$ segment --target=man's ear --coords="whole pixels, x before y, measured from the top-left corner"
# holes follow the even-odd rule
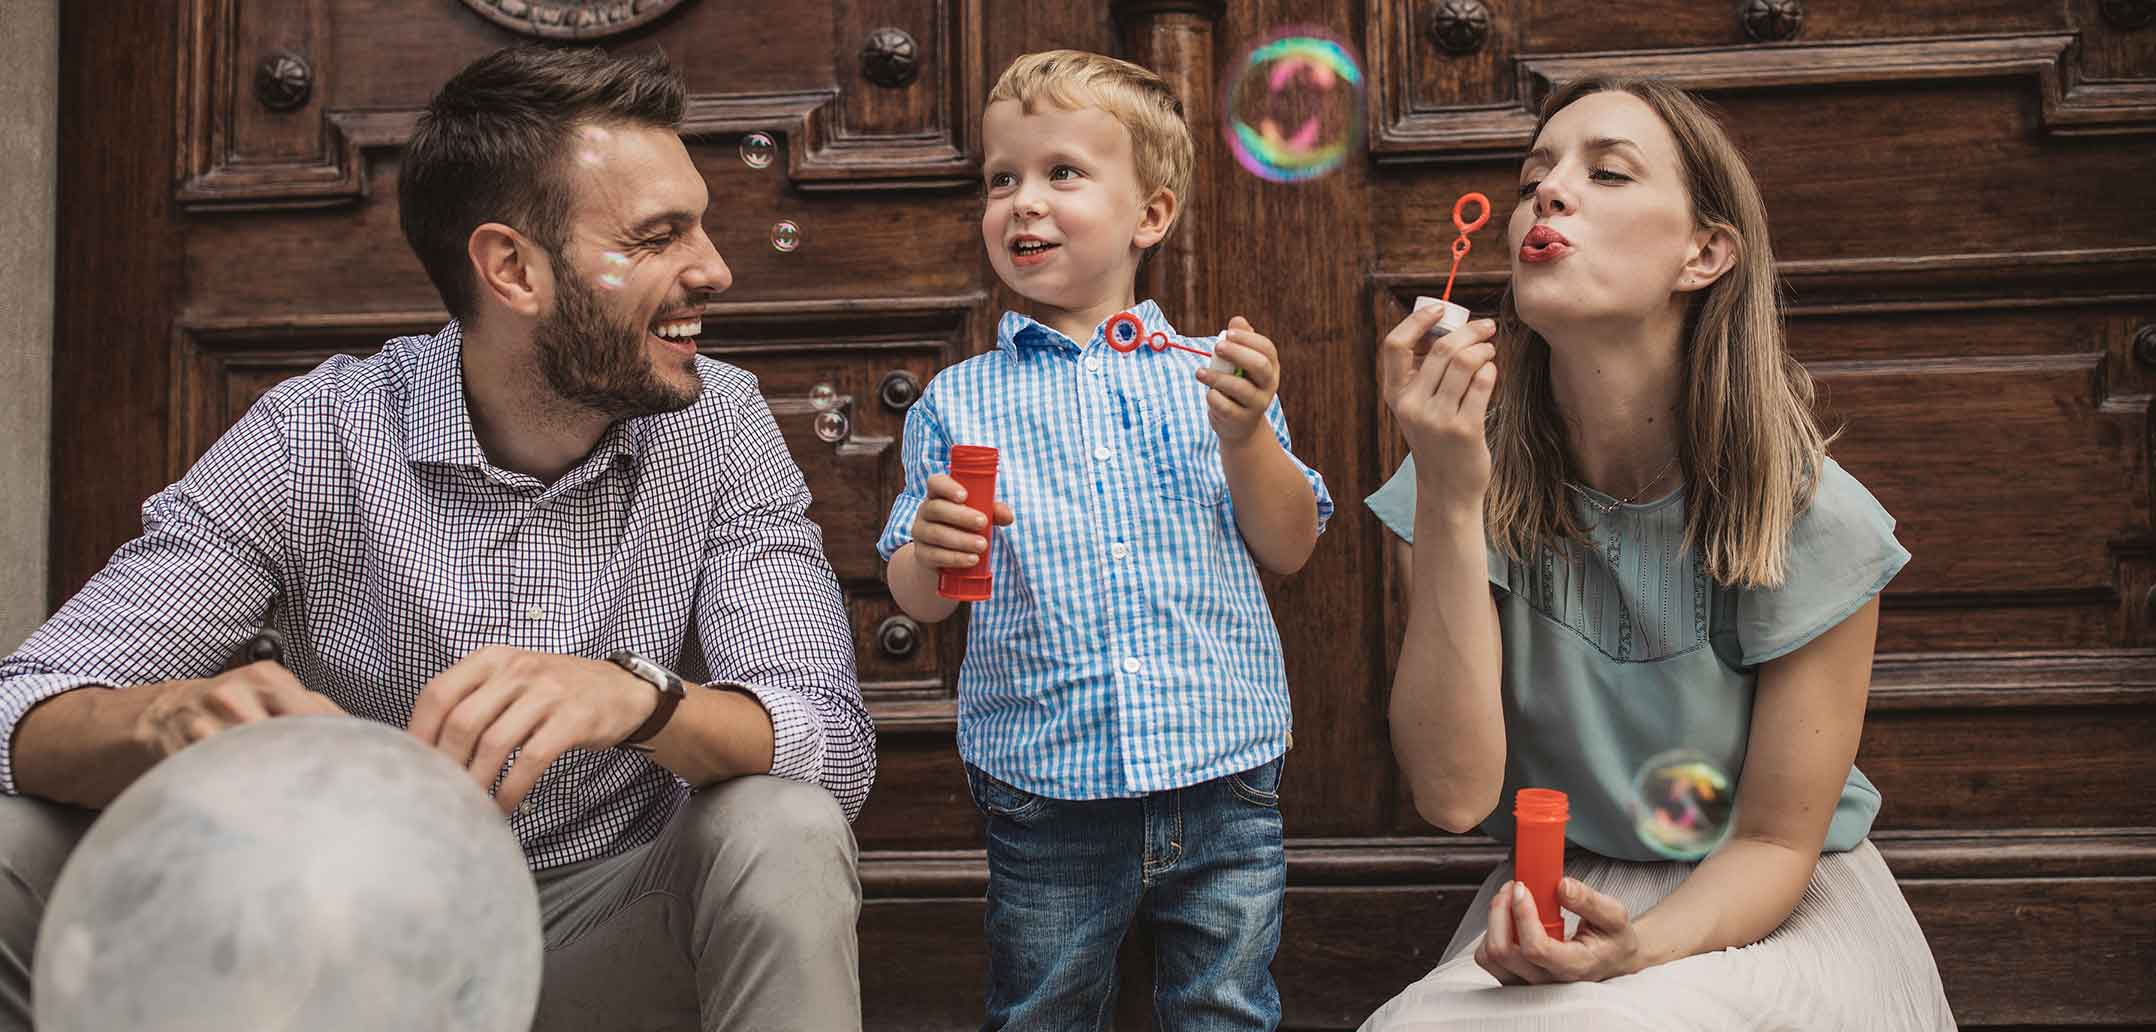
[[[1710,226],[1696,231],[1689,246],[1687,259],[1680,272],[1676,287],[1678,292],[1698,291],[1711,285],[1735,266],[1739,253],[1739,244],[1733,232],[1726,226]]]
[[[468,239],[467,252],[476,280],[476,295],[518,315],[535,318],[548,309],[552,302],[551,266],[542,249],[518,231],[501,223],[489,222],[476,227]]]
[[[1133,246],[1141,250],[1148,249],[1159,243],[1165,237],[1180,213],[1180,200],[1173,191],[1164,186],[1155,190],[1148,199],[1141,215],[1141,219],[1133,238]]]

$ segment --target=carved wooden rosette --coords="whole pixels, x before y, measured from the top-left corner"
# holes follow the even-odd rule
[[[313,78],[312,69],[303,56],[284,50],[272,50],[257,64],[254,83],[255,95],[263,106],[274,111],[289,111],[303,106],[311,94]]]
[[[1795,38],[1801,30],[1805,14],[1804,0],[1746,0],[1740,5],[1739,19],[1748,38],[1760,42],[1784,42]]]
[[[871,32],[863,46],[860,57],[863,77],[879,86],[889,89],[901,89],[911,84],[918,76],[919,53],[917,43],[910,34],[899,28],[883,27]]]
[[[369,151],[396,151],[410,137],[425,97],[344,106],[329,44],[332,0],[298,0],[257,6],[235,0],[184,0],[176,97],[179,133],[175,194],[181,205],[198,212],[346,206],[365,197]],[[692,141],[763,130],[785,138],[787,175],[798,189],[847,191],[965,187],[972,183],[976,164],[970,153],[983,92],[981,0],[908,0],[869,11],[840,4],[836,27],[843,42],[831,52],[829,85],[788,91],[692,94],[681,130]],[[592,0],[586,3],[464,0],[465,8],[520,33],[551,40],[592,41],[649,25],[668,12],[688,13],[689,0]],[[682,20],[671,18],[653,31],[663,33]]]
[[[1471,54],[1481,49],[1488,40],[1491,24],[1491,15],[1487,6],[1479,0],[1444,0],[1430,21],[1430,37],[1445,53],[1457,56]]]
[[[647,24],[690,0],[462,0],[466,5],[492,22],[519,34],[546,40],[593,41],[604,39]]]

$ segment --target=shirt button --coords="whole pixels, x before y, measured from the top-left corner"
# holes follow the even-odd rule
[[[1120,560],[1128,557],[1130,550],[1129,546],[1125,543],[1121,542],[1117,542],[1112,544],[1110,551],[1113,558]]]
[[[527,617],[534,621],[544,620],[546,613],[544,607],[535,604],[530,606],[526,611]]]
[[[1087,370],[1093,372],[1098,372],[1102,367],[1102,361],[1098,356],[1089,357],[1084,360],[1084,365]]]
[[[1096,447],[1093,454],[1098,461],[1106,462],[1114,456],[1114,450],[1106,445]]]
[[[519,817],[527,816],[532,812],[533,804],[530,798],[528,798],[518,804],[515,810],[515,815]]]
[[[1122,667],[1125,672],[1131,674],[1139,674],[1143,668],[1142,662],[1138,659],[1134,657],[1130,657],[1123,660]]]

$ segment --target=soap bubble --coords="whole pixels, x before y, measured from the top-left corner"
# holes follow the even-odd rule
[[[607,252],[602,255],[602,270],[596,279],[600,286],[610,289],[619,289],[624,286],[631,267],[631,260],[622,252]]]
[[[1316,28],[1296,28],[1269,34],[1230,66],[1224,81],[1220,114],[1223,137],[1237,162],[1250,173],[1272,182],[1298,182],[1326,175],[1340,167],[1359,142],[1363,126],[1364,76],[1349,46]]]
[[[774,140],[769,135],[759,132],[747,134],[742,140],[740,146],[740,155],[745,164],[754,169],[763,169],[769,167],[775,159],[776,147]]]
[[[820,412],[828,411],[837,407],[839,399],[838,392],[828,383],[818,383],[812,387],[809,393],[809,399],[813,407]]]
[[[1697,750],[1679,749],[1660,753],[1646,761],[1635,776],[1633,788],[1634,827],[1642,842],[1656,854],[1674,860],[1698,860],[1712,851],[1728,833],[1735,801],[1733,780],[1712,760]]]
[[[791,253],[801,245],[801,231],[793,221],[781,220],[773,225],[770,232],[770,241],[773,248],[782,253]]]
[[[596,166],[606,162],[605,154],[602,149],[611,138],[610,132],[602,126],[588,125],[582,127],[578,134],[584,146],[579,149],[578,158],[581,163],[587,166]]]
[[[838,443],[846,439],[850,432],[850,421],[843,412],[835,410],[826,410],[818,413],[814,421],[814,431],[819,439],[827,443]]]

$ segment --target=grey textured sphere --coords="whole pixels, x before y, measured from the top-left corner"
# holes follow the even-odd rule
[[[498,809],[459,767],[396,728],[352,717],[286,717],[222,732],[159,763],[102,813],[64,867],[41,926],[34,963],[34,1011],[41,1032],[113,1032],[120,1029],[352,1032],[418,1028],[478,1032],[528,1030],[537,1006],[542,946],[536,895],[522,855]]]

